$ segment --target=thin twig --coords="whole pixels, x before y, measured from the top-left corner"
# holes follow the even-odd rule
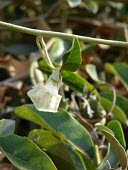
[[[89,95],[91,95],[95,89],[99,88],[101,86],[106,86],[110,87],[110,90],[111,88],[113,98],[111,107],[109,109],[107,112],[107,115],[112,111],[115,105],[116,101],[116,90],[115,89],[111,84],[107,83],[102,83],[97,85],[96,85]]]
[[[36,37],[36,42],[41,54],[42,54],[43,59],[44,59],[49,66],[50,67],[53,69],[55,69],[55,68],[52,63],[49,56],[47,49],[47,47],[43,39],[43,37],[39,36]]]
[[[124,28],[124,32],[127,43],[128,41],[128,28]]]
[[[128,24],[123,23],[119,22],[113,23],[115,22],[110,22],[102,21],[102,22],[99,20],[91,18],[88,18],[76,17],[77,16],[73,17],[71,16],[67,19],[70,21],[77,22],[90,25],[93,25],[97,27],[106,27],[104,26],[114,29],[123,29],[128,27]],[[91,19],[91,23],[90,21]]]
[[[24,72],[26,73],[23,73],[14,77],[6,79],[6,80],[0,82],[0,85],[4,85],[8,83],[12,83],[17,81],[22,80],[29,76],[29,72]]]
[[[88,37],[77,35],[70,34],[59,32],[50,31],[42,30],[32,29],[25,27],[20,26],[8,23],[0,21],[0,27],[8,28],[8,29],[24,33],[29,34],[36,36],[51,37],[57,37],[66,39],[71,40],[72,40],[74,36],[78,38],[79,40],[90,43],[99,44],[104,44],[113,46],[128,47],[128,42],[120,41],[107,40],[98,38],[94,38]]]
[[[38,20],[40,20],[47,19],[51,14],[52,16],[52,12],[53,14],[55,9],[56,10],[58,6],[61,2],[62,1],[58,1],[50,7],[46,14],[42,14],[31,18],[25,18],[16,20],[11,23],[16,24],[20,24],[20,25],[28,23],[34,22]]]
[[[110,87],[110,90],[111,88],[113,98],[112,103],[109,109],[110,110],[105,111],[107,112],[105,116],[103,117],[98,118],[94,119],[85,119],[88,121],[92,123],[97,122],[106,117],[110,114],[115,106],[116,100],[116,90],[115,89],[111,84],[107,83],[103,83],[96,85],[88,95],[88,99],[94,91],[96,89],[100,87],[101,86],[106,86]]]
[[[75,117],[77,121],[81,124],[88,130],[91,135],[92,138],[95,143],[95,144],[100,145],[101,143],[101,142],[98,137],[92,125],[85,119],[79,114],[75,114]]]

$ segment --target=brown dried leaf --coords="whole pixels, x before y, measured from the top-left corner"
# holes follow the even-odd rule
[[[8,56],[4,58],[0,57],[0,68],[2,68],[6,69],[9,73],[11,77],[13,77],[22,73],[26,73],[24,72],[28,71],[29,66],[28,68],[28,62],[26,61],[20,61],[16,59],[15,60],[12,56],[8,55]]]
[[[7,92],[8,87],[4,86],[0,86],[0,110],[4,108],[8,100],[10,100],[10,98],[6,96],[5,97],[6,90]]]
[[[12,170],[12,168],[11,164],[5,163],[0,163],[0,170]]]

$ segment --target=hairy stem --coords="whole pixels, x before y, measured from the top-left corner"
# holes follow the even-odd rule
[[[36,36],[51,37],[57,37],[66,39],[71,40],[73,39],[73,36],[77,37],[79,40],[90,43],[99,44],[104,44],[113,46],[128,47],[128,42],[120,41],[106,40],[104,39],[94,38],[83,36],[69,34],[65,33],[50,31],[41,30],[33,29],[25,27],[12,24],[0,21],[0,27],[2,27],[12,30],[24,33],[29,34]]]

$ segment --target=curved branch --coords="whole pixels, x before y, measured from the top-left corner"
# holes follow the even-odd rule
[[[128,42],[120,41],[106,40],[104,39],[94,38],[83,36],[70,34],[58,32],[51,31],[41,30],[33,29],[21,26],[15,25],[13,24],[0,21],[0,27],[3,27],[11,30],[18,31],[23,33],[30,34],[35,36],[52,37],[57,37],[66,39],[71,40],[73,39],[73,36],[76,36],[79,40],[90,43],[99,44],[104,44],[113,46],[128,47]]]

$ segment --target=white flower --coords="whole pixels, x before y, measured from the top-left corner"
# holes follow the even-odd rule
[[[101,113],[102,117],[105,117],[107,113],[106,112],[105,110],[101,110]]]
[[[58,82],[57,80],[56,82],[55,77],[58,73],[59,76],[59,72],[56,71],[58,70],[54,71],[52,75],[51,75],[46,83],[46,85],[44,85],[40,83],[33,87],[33,89],[27,92],[28,95],[32,101],[34,105],[37,109],[37,110],[41,111],[52,112],[57,112],[57,110],[59,106],[59,104],[61,100],[62,96],[58,95],[58,91],[60,87],[61,83],[60,78]]]
[[[97,96],[95,95],[90,95],[90,98],[96,101],[97,100]]]
[[[82,98],[84,102],[84,107],[87,107],[87,113],[90,118],[94,117],[93,116],[94,111],[92,110],[88,101],[86,98],[82,97]]]

